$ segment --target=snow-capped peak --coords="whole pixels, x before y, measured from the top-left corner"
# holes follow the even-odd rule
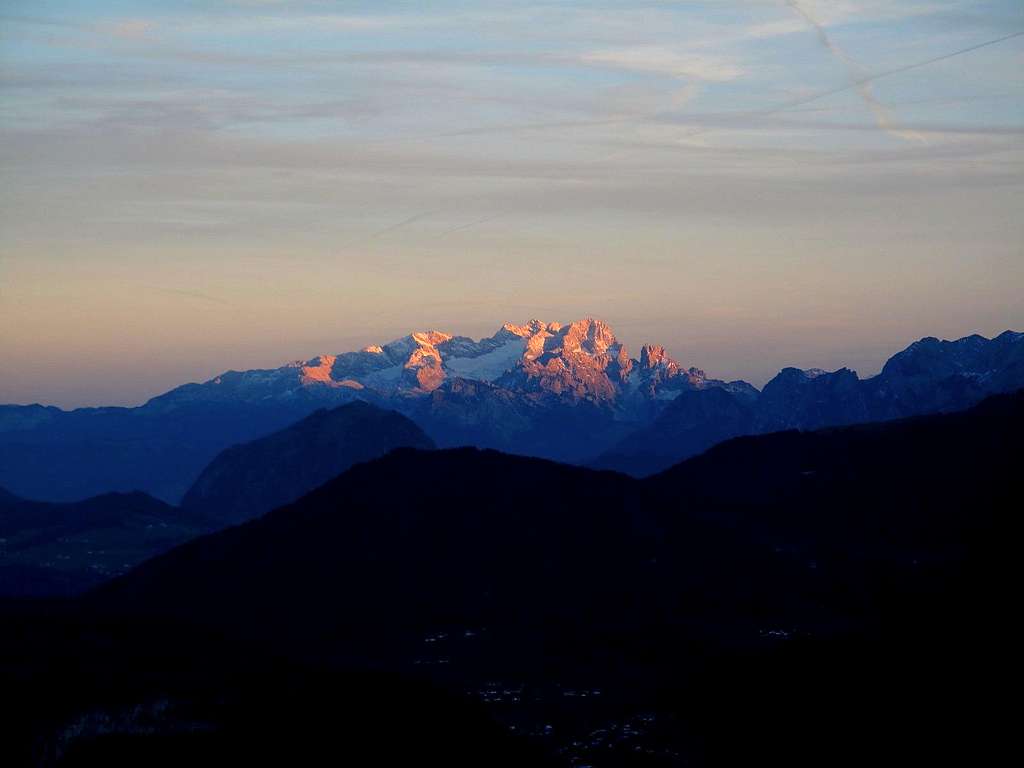
[[[258,395],[254,388],[273,385],[268,396],[334,396],[327,393],[364,388],[376,397],[415,396],[434,391],[451,379],[487,382],[519,394],[613,403],[625,396],[668,400],[682,390],[722,384],[705,378],[697,369],[686,370],[668,355],[663,347],[648,345],[642,348],[639,360],[633,360],[608,324],[591,316],[568,324],[532,319],[522,324],[504,323],[493,336],[475,339],[437,330],[417,331],[383,344],[370,344],[356,351],[321,356],[275,370],[239,374],[230,380],[247,389],[246,397]]]

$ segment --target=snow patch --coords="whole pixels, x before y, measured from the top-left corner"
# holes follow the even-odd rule
[[[495,380],[507,371],[513,368],[518,360],[522,358],[526,348],[526,340],[516,339],[508,342],[485,354],[470,358],[466,357],[450,358],[444,361],[444,368],[451,374],[463,378],[490,382]]]
[[[403,365],[399,364],[373,372],[364,377],[363,383],[370,386],[393,385],[397,384],[400,380],[402,375]]]

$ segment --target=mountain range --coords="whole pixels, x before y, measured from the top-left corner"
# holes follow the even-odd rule
[[[320,409],[296,423],[264,437],[226,449],[205,468],[177,508],[141,492],[104,494],[78,502],[43,502],[23,500],[0,488],[0,597],[59,596],[80,593],[126,571],[149,558],[197,536],[249,520],[294,501],[358,463],[376,459],[399,447],[430,449],[435,446],[416,424],[398,413],[357,401],[330,409]]]
[[[633,360],[605,324],[590,320],[563,326],[537,322],[507,327],[479,342],[437,333],[416,334],[390,345],[269,371],[237,373],[173,390],[139,408],[60,409],[5,406],[0,413],[0,586],[0,720],[9,728],[0,756],[15,765],[177,765],[216,758],[258,765],[318,762],[325,752],[351,764],[634,766],[941,764],[989,764],[1013,743],[1012,712],[988,692],[993,681],[1015,685],[1012,606],[1016,593],[1017,441],[1024,419],[1022,387],[1022,334],[915,342],[867,380],[852,372],[785,369],[763,388],[713,379],[648,345]],[[26,486],[53,497],[93,488],[104,492],[82,501],[27,501]],[[177,507],[142,492],[109,492],[136,483],[181,501]],[[583,467],[495,450],[573,457]]]
[[[606,323],[590,318],[564,325],[533,320],[523,325],[505,324],[492,337],[476,340],[437,331],[417,332],[391,342],[266,370],[228,371],[204,383],[178,387],[136,408],[86,408],[69,411],[43,406],[0,406],[0,485],[23,497],[66,502],[112,491],[142,490],[171,503],[178,502],[208,464],[227,447],[257,439],[306,417],[315,410],[358,400],[406,414],[440,447],[469,445],[646,475],[700,452],[724,438],[791,428],[807,429],[965,408],[992,394],[1024,386],[1024,334],[1008,331],[991,340],[975,335],[952,341],[924,338],[891,358],[878,375],[862,380],[849,368],[835,371],[784,369],[760,391],[744,381],[722,381],[672,359],[661,346],[645,345],[634,359]]]
[[[169,754],[180,762],[211,754],[297,755],[314,744],[356,764],[391,764],[415,751],[445,765],[491,764],[517,753],[511,764],[658,766],[932,764],[988,764],[1013,742],[1012,713],[989,687],[1012,678],[1015,572],[1013,525],[1019,502],[1016,443],[1024,421],[1024,394],[991,396],[968,411],[857,425],[739,437],[647,479],[472,448],[437,450],[403,448],[353,467],[309,493],[254,520],[189,542],[68,603],[0,604],[0,685],[19,706],[7,717],[15,754],[102,759],[108,765],[148,764]],[[461,712],[439,694],[406,692],[398,682],[430,685],[467,703]]]

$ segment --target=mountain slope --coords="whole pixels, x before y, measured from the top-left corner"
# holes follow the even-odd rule
[[[1024,423],[1024,392],[993,396],[967,411],[803,432],[791,431],[733,439],[647,480],[658,496],[674,498],[685,488],[685,502],[698,504],[719,520],[757,526],[763,531],[832,548],[903,561],[923,562],[934,557],[959,558],[978,537],[990,534],[993,529],[1011,525],[1020,491],[1015,476],[1019,430]],[[743,482],[735,482],[737,468],[743,468]]]
[[[756,412],[754,433],[791,427],[803,429],[966,408],[989,394],[1024,386],[1024,334],[1006,332],[991,341],[975,335],[951,343],[925,338],[892,358],[880,375],[862,380],[846,368],[832,373],[786,369],[760,392],[746,382],[720,380],[673,360],[661,346],[645,345],[634,359],[606,323],[590,317],[567,324],[533,321],[523,325],[504,324],[493,336],[476,340],[439,331],[419,331],[388,343],[263,370],[227,371],[205,382],[180,386],[136,408],[89,408],[67,412],[41,406],[0,406],[0,484],[26,497],[68,502],[107,491],[141,490],[176,503],[208,463],[229,446],[258,439],[318,410],[360,400],[395,410],[419,422],[441,447],[469,444],[576,463],[597,462],[644,475],[686,458],[736,428],[709,420],[706,434],[700,435],[685,408],[678,409],[679,425],[663,420],[647,431],[669,403],[681,394],[720,389]],[[689,437],[675,443],[672,436],[682,431]]]
[[[293,423],[319,407],[315,400],[246,402],[226,401],[165,402],[158,399],[138,408],[80,409],[66,412],[55,408],[45,408],[45,417],[26,423],[12,406],[0,415],[0,484],[25,498],[69,502],[108,492],[129,492],[139,489],[168,502],[176,503],[203,469],[222,450],[237,443],[246,442]]]
[[[650,425],[643,426],[591,462],[593,466],[624,471],[639,476],[650,475],[694,455],[727,437],[792,429],[808,430],[932,413],[957,411],[971,406],[989,395],[1024,388],[1024,334],[1006,332],[991,340],[977,335],[951,342],[928,338],[915,343],[889,360],[879,375],[863,380],[846,367],[833,372],[785,368],[754,397],[744,397],[728,386],[719,388],[735,397],[714,396],[695,401],[691,394],[666,408]],[[699,416],[694,411],[694,402],[704,403]]]
[[[756,415],[751,403],[739,398],[722,388],[711,388],[680,393],[656,418],[650,426],[629,435],[591,464],[596,469],[612,469],[640,476],[671,466],[684,458],[698,454],[715,444],[730,438],[759,431]]]
[[[862,426],[737,438],[647,481],[484,451],[400,451],[355,468],[296,502],[245,525],[186,544],[91,594],[84,605],[94,611],[176,617],[251,636],[286,653],[423,673],[460,690],[527,687],[532,696],[501,710],[509,725],[555,722],[551,749],[597,765],[628,765],[589,745],[585,723],[643,712],[677,726],[643,735],[643,748],[665,748],[698,764],[730,765],[741,759],[798,764],[855,764],[884,748],[936,757],[970,747],[994,711],[978,699],[970,669],[982,638],[1002,636],[1011,561],[1001,549],[1019,506],[1015,438],[1024,424],[1024,394],[994,398],[967,412]],[[923,748],[921,738],[937,726],[961,735],[939,748]],[[867,714],[899,718],[902,730],[872,728]],[[761,735],[752,741],[721,739],[738,729]],[[1005,657],[989,643],[985,668]],[[747,704],[764,701],[766,682],[771,682],[771,708]],[[934,664],[944,667],[942,686],[934,681]],[[596,702],[577,694],[600,689]]]
[[[0,596],[56,595],[77,593],[125,572],[142,561],[210,530],[212,526],[201,516],[173,508],[143,493],[108,494],[72,503],[55,503],[28,501],[3,492],[0,496]]]
[[[383,410],[364,402],[355,402],[329,410],[319,410],[295,424],[260,439],[225,450],[203,471],[183,499],[182,507],[223,524],[232,524],[256,517],[297,499],[357,463],[377,458],[396,448],[407,447],[426,449],[434,448],[433,443],[415,423],[397,413]]]
[[[131,600],[145,594],[144,602],[198,612],[217,603],[239,617],[261,602],[260,612],[286,611],[295,624],[343,625],[373,616],[375,622],[410,624],[428,615],[479,613],[474,620],[481,621],[493,603],[503,611],[509,601],[549,600],[566,568],[587,563],[587,574],[600,562],[612,573],[615,563],[633,558],[629,544],[632,481],[627,478],[475,449],[439,451],[402,450],[352,469],[297,502],[238,528],[197,541],[104,591],[102,600]],[[345,599],[341,604],[327,597],[344,584]],[[263,563],[257,570],[241,563],[252,556]],[[233,606],[236,591],[251,595]],[[182,565],[182,582],[171,584]]]
[[[444,766],[547,766],[541,751],[494,722],[483,705],[432,684],[378,671],[339,669],[259,653],[243,640],[170,622],[135,622],[80,614],[52,602],[0,601],[0,685],[3,691],[4,738],[0,751],[5,766],[104,766],[108,768],[178,768],[183,765],[416,765],[428,760]]]
[[[691,552],[697,532],[713,541],[721,509],[745,506],[751,522],[765,528],[806,514],[799,526],[820,543],[837,531],[865,540],[876,534],[879,519],[889,516],[894,527],[904,524],[975,526],[1004,505],[1015,459],[1014,438],[1024,421],[1024,393],[993,398],[968,412],[805,433],[789,432],[733,440],[642,483],[620,475],[470,449],[429,452],[404,450],[355,467],[297,502],[241,527],[197,540],[147,564],[100,591],[105,599],[202,611],[203,604],[246,611],[234,591],[249,588],[263,610],[269,609],[266,590],[250,589],[264,579],[276,585],[272,592],[289,595],[286,582],[308,594],[350,583],[358,571],[375,586],[376,594],[352,595],[339,622],[361,605],[405,606],[415,613],[445,613],[461,601],[501,618],[504,600],[541,606],[561,600],[550,592],[571,584],[589,594],[619,579],[624,587],[668,567],[677,577],[694,566],[676,558],[655,568],[640,564],[662,548]],[[890,542],[875,539],[869,557],[886,557]],[[937,539],[919,545],[958,548],[956,540]],[[744,544],[730,540],[735,552],[714,554],[733,562]],[[984,509],[966,510],[964,500],[973,496]],[[436,600],[453,603],[449,608],[429,607]],[[711,555],[706,551],[697,559],[704,565]],[[957,449],[971,444],[969,455]]]
[[[460,445],[471,435],[475,444],[569,460],[582,460],[624,435],[635,415],[655,412],[663,405],[657,393],[714,383],[696,369],[684,373],[679,365],[666,366],[658,377],[638,376],[645,386],[633,386],[625,374],[633,364],[606,324],[589,319],[566,325],[533,321],[523,325],[505,324],[491,337],[477,340],[438,331],[416,332],[382,345],[370,345],[359,351],[325,355],[272,369],[225,372],[205,382],[182,385],[135,408],[86,408],[69,411],[40,406],[0,406],[0,483],[29,498],[71,501],[104,492],[140,489],[176,504],[208,463],[229,446],[262,437],[320,409],[360,400],[397,410],[415,418],[430,410],[430,394],[441,390],[441,399],[460,401],[464,407],[452,429],[434,419],[441,444]],[[563,406],[571,409],[579,403],[602,406],[582,409],[599,416],[580,438],[547,448],[543,437],[521,437],[536,430]],[[485,403],[464,396],[463,381],[499,394]],[[574,410],[560,421],[583,425]],[[619,423],[620,410],[627,420]]]

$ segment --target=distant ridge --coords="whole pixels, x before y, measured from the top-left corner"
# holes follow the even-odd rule
[[[794,429],[805,430],[961,410],[994,393],[1008,392],[1024,387],[1024,334],[1008,331],[991,340],[975,335],[950,342],[927,337],[890,358],[879,375],[863,380],[846,367],[832,372],[785,368],[754,398],[739,398],[724,389],[689,392],[675,399],[647,426],[630,435],[593,462],[592,466],[645,475],[660,471],[729,437]]]
[[[318,409],[360,401],[397,411],[417,423],[440,448],[468,445],[643,474],[653,473],[731,436],[789,428],[805,429],[966,408],[988,395],[1024,386],[1024,334],[1008,331],[991,340],[976,335],[953,341],[924,338],[891,358],[879,375],[864,380],[847,368],[831,372],[786,368],[761,391],[743,381],[723,381],[673,359],[662,346],[648,344],[633,358],[608,324],[593,317],[566,324],[537,320],[521,324],[506,323],[492,336],[477,340],[440,331],[417,331],[394,341],[265,370],[228,371],[204,383],[180,386],[136,408],[97,408],[69,411],[39,406],[0,406],[0,484],[27,498],[74,500],[108,491],[142,489],[173,504],[181,499],[207,465],[223,450],[284,428]]]
[[[183,499],[182,508],[199,513],[222,524],[231,524],[250,519],[295,500],[359,462],[375,459],[396,448],[407,447],[426,449],[434,448],[434,444],[414,422],[396,412],[384,410],[364,402],[355,402],[329,410],[321,409],[293,425],[254,441],[226,449],[204,470]]]

